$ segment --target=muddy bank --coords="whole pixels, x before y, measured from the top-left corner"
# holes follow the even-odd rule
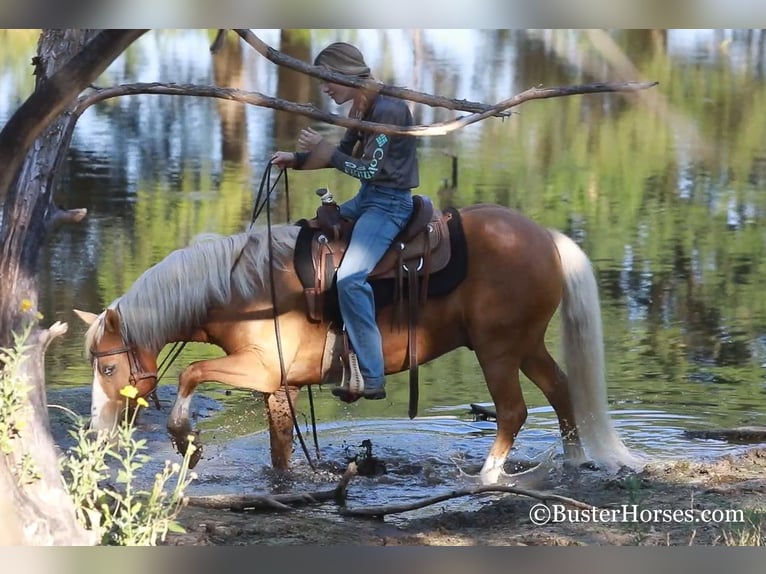
[[[548,524],[534,525],[529,512],[540,500],[515,495],[491,494],[475,499],[475,510],[451,511],[446,504],[432,506],[430,515],[411,517],[406,513],[375,519],[341,517],[332,503],[288,512],[237,512],[186,507],[179,519],[187,533],[169,535],[167,545],[287,545],[306,544],[335,545],[346,544],[376,546],[399,545],[690,545],[766,545],[766,448],[758,447],[736,456],[725,456],[709,462],[681,461],[648,465],[643,471],[606,476],[598,471],[549,469],[542,487],[556,494],[573,498],[608,510],[599,516],[577,513],[566,515],[564,507],[554,511],[560,515]],[[349,507],[355,488],[375,488],[374,481],[366,479],[349,485]]]

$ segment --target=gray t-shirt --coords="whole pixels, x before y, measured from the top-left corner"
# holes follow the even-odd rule
[[[418,187],[419,183],[418,161],[416,154],[416,138],[412,136],[394,136],[349,128],[333,153],[327,167],[333,167],[363,182],[369,182],[377,185],[406,190]],[[410,126],[414,124],[410,110],[405,101],[378,94],[363,117],[365,121],[402,126]],[[309,153],[296,153],[296,169],[300,169]],[[362,156],[357,158],[352,155],[358,142],[361,142]]]

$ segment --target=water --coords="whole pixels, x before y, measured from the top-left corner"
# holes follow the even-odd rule
[[[577,239],[594,262],[601,294],[610,407],[617,429],[628,445],[659,459],[701,459],[741,450],[742,445],[686,438],[684,430],[766,424],[766,309],[760,287],[765,282],[766,132],[765,35],[758,31],[616,31],[612,52],[599,52],[585,31],[322,31],[292,37],[290,52],[307,61],[326,43],[340,38],[360,44],[377,76],[387,82],[453,97],[494,102],[539,84],[550,86],[626,79],[660,81],[659,86],[639,95],[587,95],[524,103],[510,120],[488,119],[451,134],[420,141],[421,191],[443,206],[491,201],[517,208],[542,224],[560,229]],[[81,350],[83,329],[72,308],[98,311],[124,292],[142,271],[201,232],[233,233],[247,226],[261,173],[273,149],[292,149],[298,128],[311,124],[334,139],[341,131],[284,113],[209,99],[146,95],[106,101],[85,113],[78,125],[57,202],[69,208],[87,207],[89,215],[83,224],[61,228],[50,241],[40,270],[41,308],[47,321],[68,321],[71,331],[48,350],[49,400],[87,414],[90,370]],[[421,406],[418,418],[408,421],[406,373],[389,379],[389,400],[348,406],[336,401],[325,389],[315,395],[324,476],[295,475],[299,484],[336,480],[346,458],[368,437],[390,469],[364,502],[419,496],[466,481],[481,463],[493,439],[494,423],[473,421],[468,405],[491,402],[474,355],[460,349],[421,368]],[[247,46],[211,58],[205,31],[148,32],[98,80],[99,85],[133,81],[220,84],[316,103],[331,112],[338,108],[320,96],[316,82],[281,73]],[[200,493],[280,488],[269,468],[266,425],[259,400],[212,385],[200,389],[194,404],[206,449],[194,490]],[[0,35],[0,120],[4,121],[32,87],[24,65],[35,51],[35,36]],[[523,386],[530,413],[511,458],[537,461],[560,450],[556,418],[539,391],[524,379]],[[327,186],[340,201],[354,194],[355,183],[338,172],[291,173],[291,219],[311,216],[317,207],[314,189]],[[163,429],[166,412],[148,411],[141,427],[158,459],[176,458]],[[450,120],[451,112],[415,105],[417,122]],[[177,363],[185,364],[216,351],[191,344]],[[438,192],[451,178],[451,154],[459,158],[458,190]],[[306,397],[299,405],[305,435],[310,443]],[[280,46],[279,31],[256,31],[273,46]],[[558,348],[558,318],[548,333],[551,350]],[[279,195],[275,219],[285,221],[285,200]],[[160,389],[165,405],[173,398],[172,382]],[[299,470],[307,468],[297,445],[294,460]],[[64,424],[56,425],[57,440],[66,445]]]

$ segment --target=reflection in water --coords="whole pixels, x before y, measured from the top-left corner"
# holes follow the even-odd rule
[[[241,164],[247,162],[247,127],[245,109],[245,104],[221,99],[216,101],[220,118],[222,147],[221,154],[223,161]],[[224,32],[222,43],[212,58],[215,86],[243,89],[243,75],[244,69],[243,48],[238,36],[228,32]]]
[[[618,31],[597,34],[583,31],[460,30],[303,32],[259,31],[264,40],[308,62],[319,47],[338,38],[360,44],[377,78],[447,96],[494,102],[541,83],[548,86],[627,79],[659,80],[659,87],[639,96],[607,95],[580,96],[525,103],[511,119],[488,119],[458,132],[420,141],[421,193],[433,196],[452,179],[450,153],[458,157],[458,185],[439,196],[458,206],[493,200],[519,209],[537,221],[573,235],[592,258],[601,288],[610,402],[626,442],[659,455],[700,455],[732,449],[723,443],[683,439],[681,429],[766,423],[766,306],[759,287],[766,282],[765,224],[766,142],[765,32],[759,31]],[[90,370],[80,348],[83,328],[72,315],[72,307],[97,311],[121,294],[142,271],[202,231],[229,233],[242,229],[249,221],[255,189],[270,152],[291,143],[306,119],[229,102],[164,96],[136,96],[103,103],[87,112],[78,126],[57,202],[71,208],[88,207],[89,217],[80,226],[63,228],[51,239],[41,270],[41,305],[47,320],[69,321],[71,335],[50,347],[47,366],[50,388],[86,393]],[[428,440],[446,434],[444,448],[483,458],[490,437],[467,431],[467,404],[490,401],[473,355],[460,350],[421,369],[423,421],[399,422],[407,406],[406,375],[392,377],[390,404],[343,406],[324,391],[317,394],[317,411],[325,436],[339,442],[374,433],[387,449],[411,451],[420,438],[412,425],[426,424]],[[150,32],[112,66],[98,84],[138,81],[168,81],[228,85],[337,109],[319,95],[315,81],[280,70],[231,35],[221,54],[210,55],[208,34],[192,30]],[[207,390],[225,408],[200,421],[206,433],[224,440],[247,434],[241,443],[220,443],[221,458],[257,466],[266,455],[262,433],[262,416],[256,399]],[[355,183],[336,172],[291,173],[292,218],[311,216],[316,207],[313,189],[328,185],[340,199],[353,194]],[[519,439],[519,449],[533,457],[558,443],[555,420],[537,389],[525,384],[526,399],[533,412]],[[2,60],[0,116],[4,120],[25,88],[16,69]],[[452,112],[415,105],[418,121],[431,122],[455,117]],[[199,346],[184,352],[179,365],[217,351]],[[427,420],[447,408],[450,421]],[[549,337],[559,336],[555,320]],[[369,419],[372,431],[359,425]]]
[[[277,97],[289,101],[300,103],[312,103],[319,106],[320,98],[319,81],[303,74],[287,68],[279,67],[277,71]],[[294,150],[297,136],[300,130],[310,124],[310,119],[298,115],[278,111],[278,120],[274,125],[274,140],[276,144],[275,150],[280,149]],[[314,62],[310,33],[306,30],[281,30],[280,37],[280,50],[292,57],[310,64]]]

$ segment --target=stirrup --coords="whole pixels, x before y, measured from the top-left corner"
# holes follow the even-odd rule
[[[348,380],[346,380],[346,369],[344,369],[343,379],[340,385],[332,389],[332,394],[337,397],[342,401],[348,403],[354,402],[361,398],[377,400],[386,398],[386,392],[384,387],[368,389],[365,387],[364,380],[359,367],[357,355],[351,351],[348,356]]]
[[[349,352],[348,357],[348,365],[349,377],[348,382],[344,385],[345,380],[341,383],[341,387],[345,386],[350,393],[357,394],[362,394],[364,391],[364,380],[359,366],[357,354],[353,352]],[[345,378],[345,369],[344,371],[344,380]]]
[[[332,389],[332,394],[347,403],[354,402],[360,398],[364,391],[364,380],[360,370],[357,356],[354,352],[349,352],[347,361],[343,366],[342,378],[340,384]]]

